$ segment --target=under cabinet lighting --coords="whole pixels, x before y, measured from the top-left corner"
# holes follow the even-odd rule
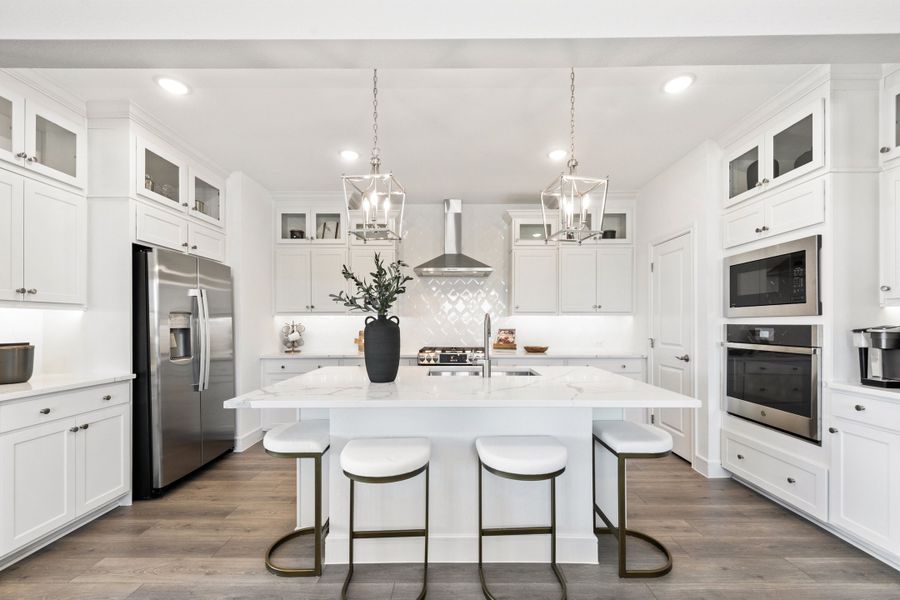
[[[693,75],[688,74],[675,77],[671,79],[664,85],[663,90],[669,94],[678,94],[683,92],[691,86],[696,78]]]
[[[156,83],[163,89],[171,94],[179,96],[185,95],[190,92],[190,88],[184,83],[175,79],[167,77],[156,77]]]

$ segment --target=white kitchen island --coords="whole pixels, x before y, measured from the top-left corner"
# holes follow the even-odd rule
[[[597,559],[597,544],[592,527],[591,485],[592,419],[620,419],[625,408],[699,408],[699,400],[592,367],[529,367],[496,369],[490,380],[477,376],[429,376],[441,368],[401,367],[395,383],[371,384],[363,367],[324,367],[225,402],[227,408],[299,408],[302,418],[329,418],[332,447],[326,455],[327,498],[325,504],[330,527],[325,556],[327,563],[346,563],[349,481],[340,470],[338,457],[347,440],[364,437],[419,436],[431,439],[430,561],[435,562],[477,562],[477,488],[479,469],[473,441],[483,435],[552,435],[568,446],[568,468],[557,480],[558,561],[573,563],[594,563]],[[424,477],[418,477],[394,485],[357,485],[356,528],[361,529],[422,527],[424,517]],[[484,521],[486,527],[548,524],[549,486],[484,476]],[[549,560],[549,536],[489,537],[485,541],[485,561],[533,562]],[[357,540],[355,562],[417,562],[421,560],[421,539]],[[597,451],[598,499],[609,516],[615,518],[615,461],[606,451]],[[298,468],[298,526],[307,526],[313,521],[311,461],[302,461]],[[532,371],[531,375],[509,376],[504,371]]]

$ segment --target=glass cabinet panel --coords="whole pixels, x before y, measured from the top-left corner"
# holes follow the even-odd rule
[[[760,179],[759,166],[759,147],[756,146],[729,162],[729,198],[733,198],[748,191],[756,186]]]
[[[291,240],[295,241],[308,239],[311,237],[308,233],[307,228],[307,216],[305,212],[296,213],[292,212],[284,212],[280,214],[280,240]]]
[[[35,150],[34,161],[54,170],[75,178],[77,174],[77,134],[37,114],[35,121]]]
[[[601,228],[602,234],[601,239],[606,240],[627,240],[629,234],[627,220],[627,214],[622,212],[606,212],[604,215]]]
[[[519,223],[518,226],[517,237],[517,241],[527,242],[530,241],[544,241],[552,233],[550,224],[547,224],[545,229],[543,223]]]
[[[175,203],[180,203],[180,167],[155,153],[149,149],[144,148],[144,165],[145,169],[144,180],[144,188]]]
[[[774,179],[813,161],[813,115],[810,114],[773,136],[772,174]]]
[[[338,241],[342,239],[344,233],[342,230],[342,217],[341,213],[327,213],[317,212],[315,215],[315,234],[314,239],[325,241]]]
[[[894,146],[896,147],[900,147],[900,94],[896,94],[894,98],[893,116]]]
[[[198,177],[194,177],[194,210],[216,221],[221,221],[221,190]]]
[[[0,149],[12,152],[13,104],[11,100],[0,96]]]

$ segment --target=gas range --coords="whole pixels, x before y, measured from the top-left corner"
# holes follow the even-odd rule
[[[457,347],[443,346],[441,347],[424,347],[419,350],[417,362],[418,365],[471,365],[473,360],[480,360],[484,358],[484,350],[481,346],[475,347]]]

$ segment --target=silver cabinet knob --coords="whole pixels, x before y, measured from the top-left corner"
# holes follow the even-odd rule
[[[838,429],[834,427],[829,427],[828,431],[833,434],[838,432]]]
[[[763,185],[761,181],[758,181],[755,185],[754,187],[761,187]]]
[[[85,430],[89,428],[89,424],[84,424],[80,426],[80,429]]]
[[[769,231],[769,227],[764,225],[761,229],[763,233]]]
[[[862,412],[866,410],[866,408],[865,406],[860,404],[856,404],[854,407],[854,409],[858,412]]]
[[[280,367],[282,370],[285,369],[285,365],[281,365]]]
[[[31,288],[26,290],[26,293],[34,295],[38,293],[38,290],[35,288]]]
[[[27,154],[24,152],[18,152],[15,156],[18,158],[23,159],[27,158]]]
[[[102,398],[103,401],[110,401],[112,398],[112,396],[110,395],[104,395]]]
[[[690,357],[687,353],[683,355],[674,357],[678,360],[685,362],[690,362]]]
[[[32,163],[38,162],[38,161],[37,157],[33,156],[29,156],[25,159],[29,162]]]
[[[763,184],[767,184],[771,182],[766,178],[764,178],[761,183]]]
[[[891,150],[891,148],[886,146],[882,147],[881,147],[879,151],[882,154],[886,154],[890,152]]]
[[[738,460],[744,460],[744,456],[742,454],[738,454],[737,457]]]
[[[310,309],[315,309],[315,306],[314,305],[310,305]]]
[[[188,207],[188,203],[187,202],[183,202],[181,205],[184,207]]]
[[[621,367],[623,370],[627,368],[628,367],[624,364],[622,364]]]
[[[183,242],[181,245],[181,246],[186,248],[187,247],[190,245],[186,242]]]
[[[762,229],[758,227],[754,229],[756,233],[761,233],[762,231]]]
[[[74,427],[69,428],[69,431],[73,433],[77,433],[79,431],[79,427],[76,426]]]
[[[795,484],[796,482],[796,480],[795,479],[791,477],[787,477],[787,482],[790,484]]]
[[[15,291],[15,293],[21,294],[25,294],[26,292],[26,288],[22,287],[23,288],[17,288]]]
[[[193,250],[195,250],[199,247],[196,245],[192,245],[189,247]]]
[[[51,410],[50,408],[43,408],[39,410],[39,413],[45,415],[50,414]]]
[[[882,292],[888,292],[892,290],[891,286],[887,285],[883,285],[879,287]]]
[[[311,306],[307,305],[304,307],[308,310],[311,308],[309,307]]]

